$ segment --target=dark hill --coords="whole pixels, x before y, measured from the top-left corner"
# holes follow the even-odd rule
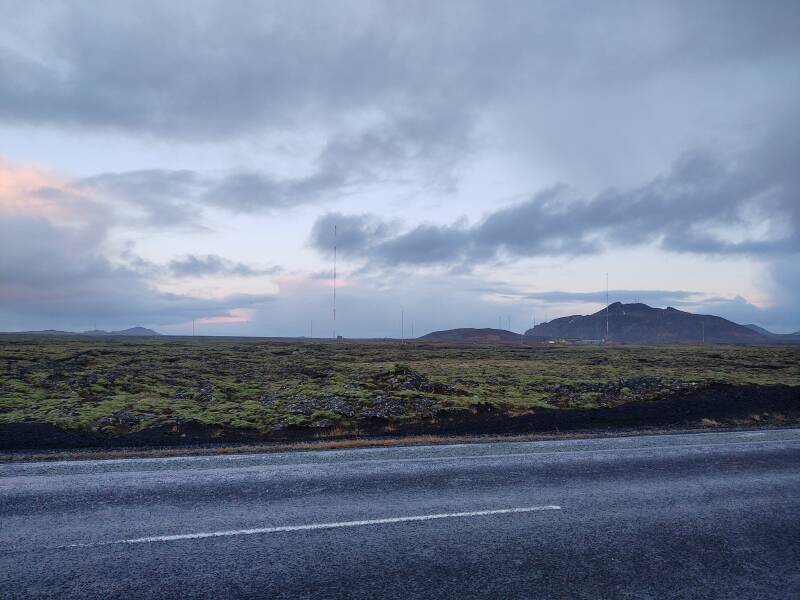
[[[748,328],[761,334],[767,337],[772,337],[778,335],[766,329],[755,324],[745,324],[744,327]]]
[[[654,308],[642,303],[623,304],[618,302],[608,306],[608,340],[613,341],[638,342],[667,342],[688,343],[705,341],[711,343],[763,343],[772,340],[768,336],[720,317],[709,315],[699,315],[678,310],[671,307],[664,309]],[[606,308],[587,316],[575,315],[552,320],[527,331],[525,335],[547,336],[555,338],[590,340],[602,340],[606,338]]]
[[[134,337],[139,336],[159,336],[160,334],[153,330],[142,327],[133,327],[127,329],[116,331],[92,330],[83,332],[82,335],[95,336],[130,336]]]
[[[433,332],[418,338],[425,341],[460,342],[493,343],[509,343],[514,342],[518,343],[522,340],[520,334],[506,330],[487,328],[482,329],[474,328],[460,328]]]
[[[774,333],[766,329],[754,324],[746,324],[745,327],[758,332],[775,341],[796,343],[800,342],[800,331],[786,334],[782,334]]]
[[[17,333],[21,335],[33,335],[56,336],[71,336],[76,334],[72,332],[50,329],[46,330],[29,331],[17,332],[11,332],[13,333]]]
[[[138,337],[153,336],[160,336],[161,334],[153,330],[138,326],[118,331],[108,331],[96,329],[78,333],[74,332],[49,329],[45,330],[17,332],[18,334],[25,335],[62,336],[120,336]]]

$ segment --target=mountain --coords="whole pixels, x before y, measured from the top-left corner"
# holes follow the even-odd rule
[[[519,343],[521,340],[521,335],[507,330],[487,328],[482,329],[474,328],[459,328],[449,330],[435,331],[422,336],[418,339],[426,341],[447,342],[466,342],[489,343],[510,343],[514,342]]]
[[[711,343],[768,343],[772,338],[751,329],[717,316],[688,313],[671,307],[664,309],[654,308],[642,303],[624,304],[617,302],[608,306],[608,340],[613,341],[638,342],[669,342],[688,343],[705,341]],[[525,335],[546,336],[554,338],[590,340],[602,340],[606,338],[606,308],[591,315],[573,315],[542,323],[527,331]]]
[[[147,328],[137,326],[135,327],[117,331],[93,330],[82,332],[82,335],[93,336],[133,336],[131,337],[157,336],[162,335],[155,331]]]

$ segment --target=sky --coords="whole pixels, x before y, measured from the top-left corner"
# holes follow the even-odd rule
[[[0,0],[0,331],[148,327],[164,333],[210,335],[396,337],[455,327],[499,327],[523,331],[537,321],[598,311],[608,299],[712,314],[786,333],[800,328],[800,2],[791,1],[577,2],[566,1],[250,2],[239,1],[27,2]],[[336,323],[332,313],[334,243],[337,250]]]

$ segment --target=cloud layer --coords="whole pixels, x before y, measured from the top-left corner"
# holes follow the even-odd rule
[[[89,193],[85,186],[47,171],[5,162],[0,164],[0,324],[0,330],[32,329],[45,327],[84,329],[96,323],[109,328],[127,327],[134,324],[173,325],[188,322],[195,318],[230,317],[238,309],[259,306],[274,299],[273,294],[235,294],[214,298],[203,298],[160,291],[153,280],[165,276],[177,278],[200,277],[256,277],[279,273],[278,267],[259,267],[226,259],[217,255],[188,255],[177,257],[162,266],[140,260],[116,261],[106,257],[107,243],[117,221],[111,206]]]
[[[669,290],[618,291],[656,304],[701,302],[716,310],[796,329],[800,302],[800,119],[799,3],[789,0],[761,3],[718,0],[638,3],[611,0],[596,8],[570,0],[543,3],[460,1],[392,3],[351,0],[308,7],[283,2],[113,3],[21,3],[0,1],[0,133],[5,142],[0,170],[0,328],[27,328],[64,319],[86,322],[104,314],[117,325],[175,323],[198,317],[220,324],[266,319],[257,306],[286,306],[285,322],[300,303],[288,292],[242,295],[279,274],[309,282],[335,246],[359,304],[378,324],[383,313],[366,307],[395,298],[387,292],[398,273],[427,300],[404,300],[421,307],[437,298],[460,298],[455,323],[496,313],[504,293],[518,301],[569,306],[602,302],[578,276],[573,290],[554,283],[534,294],[514,280],[513,269],[544,258],[561,266],[632,249],[659,263],[687,254],[713,270],[715,263],[743,261],[764,271],[764,281],[729,281],[713,294],[691,277]],[[764,309],[736,296],[744,283],[761,293]],[[203,298],[165,293],[167,279],[174,290],[194,287]],[[254,265],[247,248],[275,251]],[[486,290],[474,303],[469,288]]]
[[[330,248],[330,232],[334,224],[341,222],[345,233],[344,251],[379,264],[404,265],[456,264],[495,261],[504,255],[519,257],[544,256],[570,256],[599,253],[613,247],[655,244],[667,251],[718,255],[735,254],[783,256],[800,252],[800,183],[795,170],[786,167],[784,156],[797,156],[800,149],[778,137],[743,155],[726,160],[706,153],[690,153],[679,158],[667,173],[639,187],[623,190],[609,189],[592,197],[582,197],[563,184],[535,193],[529,200],[491,212],[473,226],[459,220],[447,225],[421,224],[399,233],[381,222],[377,215],[344,215],[332,213],[320,217],[312,230],[310,243],[321,251]]]

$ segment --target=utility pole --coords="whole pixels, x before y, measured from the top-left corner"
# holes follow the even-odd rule
[[[192,322],[192,337],[195,337],[195,320],[193,317]]]
[[[404,311],[401,307],[401,343],[404,343]]]

